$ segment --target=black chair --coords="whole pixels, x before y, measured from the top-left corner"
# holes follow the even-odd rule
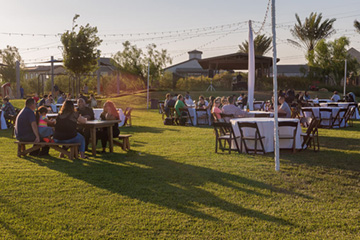
[[[182,114],[182,116],[181,117],[186,119],[187,120],[186,122],[190,121],[190,124],[193,125],[193,118],[190,114],[189,110],[186,108],[180,108],[179,110],[181,113],[185,113],[184,115]]]
[[[242,149],[242,144],[244,144],[245,150],[247,154],[251,152],[252,152],[256,154],[257,152],[261,152],[265,154],[265,151],[264,146],[262,141],[265,137],[260,135],[260,132],[258,128],[257,123],[245,122],[238,122],[238,125],[241,136],[241,147]],[[245,128],[252,129],[255,131],[253,136],[249,136],[244,134],[244,132]],[[254,145],[255,145],[253,149],[249,148],[247,144],[247,141],[254,141]],[[259,140],[261,149],[258,149],[257,146]]]
[[[235,117],[233,116],[235,115],[231,114],[220,113],[221,119],[224,119],[224,121],[229,123],[231,121],[229,120]]]
[[[218,148],[222,150],[223,151],[228,150],[230,155],[232,150],[233,151],[237,151],[241,154],[241,149],[239,148],[239,144],[238,140],[240,140],[240,137],[236,137],[231,124],[230,123],[220,122],[214,122],[213,124],[216,137],[215,153],[217,153]],[[234,140],[236,148],[236,149],[231,148],[232,143]],[[226,148],[226,143],[228,143],[228,148]]]
[[[257,118],[270,118],[270,113],[257,113],[259,114],[254,114],[254,117]]]
[[[278,122],[279,130],[279,140],[281,139],[285,139],[292,140],[293,142],[292,148],[291,148],[294,154],[296,151],[296,134],[298,127],[298,122],[290,121],[280,121]],[[292,134],[281,134],[280,131],[281,128],[285,128],[283,127],[289,127],[293,128],[293,130]],[[283,148],[281,149],[285,149],[287,148]]]
[[[356,104],[349,104],[347,108],[347,112],[346,112],[344,120],[345,122],[345,128],[347,124],[348,122],[350,127],[354,126],[353,125],[353,123],[352,118],[355,112],[357,107]]]
[[[301,135],[303,138],[302,149],[306,149],[309,147],[311,147],[311,141],[313,141],[314,150],[315,152],[320,150],[318,134],[318,127],[320,123],[320,120],[315,118],[312,118],[308,128],[307,129],[306,133],[301,133]],[[316,151],[316,144],[318,149]],[[315,141],[316,138],[316,143]]]
[[[338,107],[338,104],[336,103],[328,103],[327,106],[330,107]]]

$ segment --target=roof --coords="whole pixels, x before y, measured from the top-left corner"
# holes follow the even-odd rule
[[[348,54],[357,59],[358,62],[360,62],[360,52],[358,51],[354,48],[350,48],[347,52],[348,52]]]
[[[308,66],[305,64],[299,64],[297,65],[277,65],[277,70],[278,74],[287,73],[301,73],[301,69],[303,69],[308,70]],[[271,71],[272,73],[272,68]]]
[[[244,70],[248,69],[248,55],[247,53],[243,53],[237,52],[239,53],[236,53],[224,55],[198,60],[203,69],[207,69],[228,70]],[[255,56],[255,68],[257,69],[262,67],[263,66],[264,68],[272,66],[272,61],[273,61],[272,57],[260,56]],[[278,63],[280,59],[277,59]]]
[[[195,49],[195,50],[190,51],[188,52],[189,54],[192,53],[198,53],[202,54],[204,52],[199,51]]]
[[[192,58],[194,59],[191,59],[178,63],[174,65],[172,65],[163,69],[165,71],[170,68],[172,68],[185,63],[196,60],[198,61],[200,60],[196,58]]]

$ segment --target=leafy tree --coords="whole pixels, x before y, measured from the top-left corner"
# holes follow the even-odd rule
[[[260,55],[260,56],[264,55],[269,51],[272,49],[271,42],[272,44],[272,40],[271,37],[268,37],[263,34],[261,35],[257,35],[254,40],[254,47],[255,55]],[[239,46],[240,50],[239,51],[243,53],[248,53],[248,41],[246,40],[240,45]]]
[[[314,62],[309,66],[317,69],[317,73],[323,77],[328,76],[331,82],[335,85],[339,82],[336,81],[343,78],[344,74],[344,63],[347,58],[347,73],[356,72],[359,66],[359,65],[356,59],[349,55],[346,48],[349,46],[349,40],[345,37],[341,37],[332,41],[327,42],[323,39],[319,41],[314,50]]]
[[[356,20],[354,22],[354,26],[359,33],[360,33],[360,22]]]
[[[317,14],[312,12],[309,17],[305,19],[304,23],[301,22],[300,18],[296,13],[295,15],[297,22],[294,27],[291,31],[292,35],[296,38],[302,43],[305,48],[307,52],[306,56],[309,62],[312,62],[314,57],[313,55],[313,51],[319,41],[326,38],[335,33],[335,31],[333,28],[333,24],[336,20],[335,18],[329,19],[322,21],[322,13]]]
[[[101,44],[102,40],[96,35],[98,31],[96,27],[92,27],[88,24],[85,26],[80,26],[78,32],[75,31],[78,26],[76,23],[76,19],[81,15],[76,14],[73,20],[73,25],[71,31],[67,31],[61,35],[61,41],[64,47],[63,54],[63,59],[65,68],[70,72],[78,83],[78,89],[79,91],[80,78],[82,75],[87,74],[96,70],[97,68],[97,60],[100,55],[100,51],[96,48]]]
[[[118,52],[113,56],[114,64],[121,72],[131,74],[139,77],[147,85],[147,77],[148,65],[150,62],[150,79],[152,85],[158,85],[160,77],[163,73],[163,69],[167,63],[171,63],[171,59],[168,54],[166,50],[157,50],[155,44],[150,44],[146,47],[146,51],[145,53],[135,45],[131,45],[129,41],[123,43],[124,50]]]
[[[15,70],[16,66],[16,61],[19,61],[22,66],[24,64],[23,63],[20,55],[17,48],[15,47],[7,46],[6,49],[0,50],[0,57],[1,61],[5,66],[0,67],[0,74],[3,82],[9,82],[15,84],[16,82],[16,74]]]

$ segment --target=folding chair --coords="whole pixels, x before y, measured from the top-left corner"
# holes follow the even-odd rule
[[[315,113],[314,115],[313,109],[302,108],[301,111],[302,111],[303,119],[305,120],[304,122],[306,127],[308,127],[309,126],[312,119],[317,117],[315,115]],[[301,122],[303,122],[302,120]],[[307,115],[309,116],[306,116]]]
[[[349,121],[349,126],[353,127],[351,126],[353,126],[353,122],[352,119],[351,119],[354,114],[356,109],[355,108],[354,104],[349,104],[347,110],[346,114],[345,115],[344,122],[345,120],[345,128],[347,124]]]
[[[325,128],[332,128],[333,118],[332,114],[333,110],[331,109],[321,109],[320,107],[319,114],[320,122],[320,126],[318,127]],[[324,122],[327,121],[327,123]]]
[[[254,101],[253,104],[253,109],[256,110],[260,110],[264,108],[264,101]]]
[[[254,114],[254,117],[257,118],[270,118],[270,113],[260,113],[258,114]]]
[[[330,107],[338,107],[338,104],[334,103],[328,103],[327,106]]]
[[[182,112],[186,113],[187,114],[183,116],[183,115],[180,117],[185,118],[190,121],[191,126],[193,126],[193,122],[192,118],[193,118],[190,114],[190,113],[187,108],[181,108],[179,109],[181,113]]]
[[[231,121],[229,120],[235,117],[233,116],[235,115],[231,114],[220,113],[221,119],[224,119],[224,121],[229,123]]]
[[[125,121],[124,126],[132,126],[131,111],[132,113],[133,108],[129,107],[127,107],[124,113],[125,117]]]
[[[337,127],[341,128],[341,125],[344,120],[345,122],[346,112],[347,114],[347,109],[340,109],[337,113],[335,117],[333,118],[332,127]],[[345,128],[345,125],[344,126]]]
[[[313,141],[314,151],[316,152],[320,150],[318,134],[318,127],[320,123],[320,120],[313,117],[307,129],[306,133],[301,133],[302,138],[303,136],[302,150],[306,146],[305,150],[306,149],[309,147],[311,147],[311,141]],[[316,143],[317,143],[318,150],[316,150]],[[317,141],[318,142],[315,142],[315,137]]]
[[[199,108],[201,109],[196,109],[197,123],[197,125],[208,125],[209,123],[209,116],[207,110],[208,109],[203,109]],[[204,124],[199,124],[199,120],[200,120],[202,119],[204,120]],[[199,114],[198,113],[202,113],[199,117]]]
[[[245,150],[247,154],[251,151],[255,153],[256,154],[257,152],[261,152],[265,154],[265,151],[264,146],[262,141],[265,137],[260,135],[259,129],[258,128],[257,123],[245,122],[238,122],[238,126],[240,131],[241,137],[241,147],[242,149],[242,144],[244,144]],[[249,135],[244,133],[245,128],[249,129],[253,129],[254,133],[254,135],[250,136]],[[247,142],[248,141],[254,141],[254,148],[252,149],[248,147]],[[257,149],[258,141],[260,141],[260,145],[261,149]]]
[[[238,140],[240,140],[240,136],[236,137],[232,127],[231,123],[219,122],[214,122],[214,124],[213,124],[216,137],[215,153],[217,153],[218,148],[222,150],[222,151],[227,150],[229,151],[229,154],[231,154],[231,151],[237,151],[241,154],[242,149],[239,148]],[[232,143],[234,140],[236,148],[236,149],[231,148]],[[229,147],[227,149],[226,147],[226,143],[228,143]]]
[[[293,140],[293,144],[291,150],[292,148],[293,153],[297,152],[296,151],[296,134],[298,126],[298,122],[290,121],[280,121],[278,122],[279,130],[279,140],[282,139],[284,139]],[[284,128],[287,127],[293,128],[292,134],[282,134],[280,130],[282,128]],[[280,148],[283,149],[289,149],[287,148]]]

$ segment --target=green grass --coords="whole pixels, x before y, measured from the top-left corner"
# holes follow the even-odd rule
[[[215,137],[211,127],[195,127],[163,126],[160,113],[155,110],[144,110],[145,98],[143,94],[113,99],[119,107],[133,105],[133,127],[121,128],[121,133],[134,134],[130,141],[132,151],[126,152],[115,146],[115,153],[92,156],[87,160],[77,160],[59,159],[57,152],[50,150],[51,157],[42,158],[30,157],[17,158],[15,145],[9,130],[0,131],[0,153],[2,157],[0,163],[0,239],[190,239],[265,239],[359,239],[360,222],[360,123],[356,121],[353,128],[328,130],[320,129],[321,151],[317,153],[307,150],[293,154],[287,151],[281,151],[281,172],[275,172],[273,154],[255,156],[242,154],[214,153]],[[163,98],[163,93],[152,93],[152,97]],[[21,106],[23,102],[15,100],[15,105]]]

